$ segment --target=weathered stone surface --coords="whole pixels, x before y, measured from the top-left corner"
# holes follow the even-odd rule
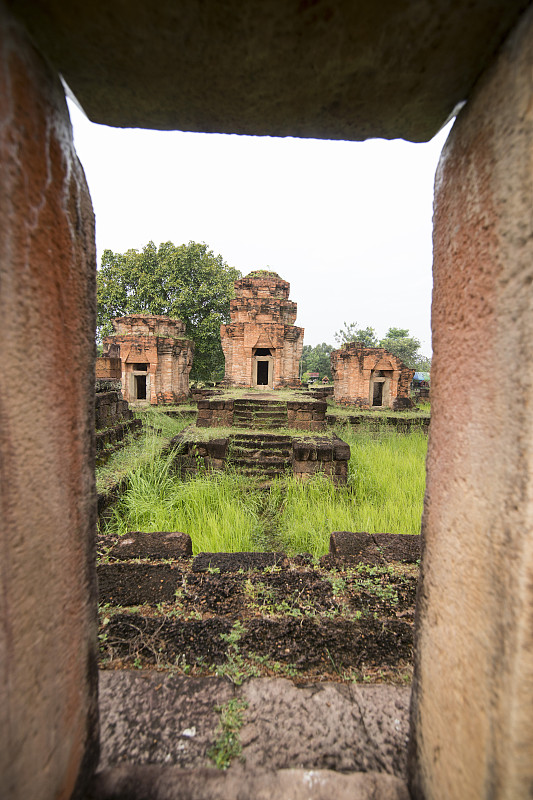
[[[531,796],[533,781],[533,619],[532,452],[531,396],[533,355],[533,174],[532,165],[533,129],[533,11],[531,7],[457,120],[442,154],[437,174],[434,219],[434,252],[432,405],[426,501],[423,523],[423,556],[418,608],[418,639],[412,717],[412,785],[415,798],[515,798]]]
[[[392,776],[380,773],[358,773],[345,775],[326,770],[244,770],[234,767],[224,773],[214,769],[194,770],[184,770],[154,766],[134,767],[128,766],[103,771],[98,774],[89,800],[158,800],[215,800],[272,800],[278,798],[285,800],[328,800],[334,797],[338,800],[409,800],[409,793],[404,782]]]
[[[121,380],[122,372],[120,358],[114,357],[103,356],[96,359],[95,370],[95,376],[97,380]]]
[[[94,554],[94,373],[95,273],[94,218],[85,179],[73,147],[71,128],[61,83],[0,2],[0,303],[2,366],[0,445],[1,563],[0,622],[0,795],[11,800],[70,798],[79,779],[82,783],[96,762],[98,746],[96,678],[96,592]]]
[[[303,479],[307,479],[313,475],[319,473],[330,476],[336,484],[345,484],[347,479],[347,463],[350,457],[350,447],[337,437],[297,439],[293,439],[293,456],[292,465],[294,474]]]
[[[375,544],[371,535],[365,532],[335,532],[330,535],[329,553],[332,555],[358,557],[363,561],[367,553],[371,558],[375,551]]]
[[[262,386],[273,389],[289,386],[299,386],[299,364],[302,353],[304,329],[294,326],[296,315],[296,304],[288,299],[290,284],[272,272],[260,271],[249,275],[235,282],[235,296],[230,303],[231,323],[221,326],[221,337],[225,360],[225,383],[243,387]]]
[[[357,342],[342,344],[340,349],[332,351],[330,355],[334,386],[335,401],[339,403],[350,404],[363,408],[377,407],[404,408],[412,407],[413,403],[410,398],[410,388],[414,371],[406,367],[401,360],[383,348],[362,346]]]
[[[177,403],[184,401],[189,395],[189,375],[193,361],[194,343],[185,337],[185,324],[181,320],[173,319],[163,316],[137,314],[113,319],[114,334],[104,339],[104,351],[117,352],[121,363],[121,379],[124,398],[129,402],[144,400],[152,404]]]
[[[174,559],[192,557],[192,543],[190,535],[180,532],[128,532],[125,536],[120,538],[109,551],[109,555],[122,559],[148,558],[153,559]]]
[[[253,679],[245,684],[240,692],[248,704],[240,737],[243,747],[243,755],[249,767],[325,769],[334,769],[341,772],[352,771],[380,771],[405,779],[406,769],[410,689],[396,686],[363,686],[336,684],[315,685],[303,688],[297,687],[288,679]]]
[[[473,0],[467,3],[444,0],[423,0],[413,3],[331,0],[303,4],[298,0],[255,0],[244,7],[237,1],[200,3],[196,0],[181,0],[178,14],[174,0],[161,0],[154,9],[141,0],[94,0],[90,3],[50,0],[36,5],[33,0],[18,0],[14,7],[26,21],[33,36],[65,78],[92,120],[109,125],[267,135],[357,139],[376,137],[428,140],[440,129],[457,104],[467,98],[475,82],[526,5],[528,0]]]
[[[181,585],[182,573],[177,566],[169,564],[101,563],[97,569],[99,602],[113,605],[134,606],[147,602],[155,605],[159,602],[171,602],[175,600],[176,591]]]
[[[141,671],[100,671],[99,685],[101,726],[101,751],[100,770],[119,764],[171,764],[181,767],[205,767],[210,764],[206,752],[216,739],[220,717],[214,707],[226,703],[235,695],[232,684],[224,678],[190,678],[183,676]]]
[[[284,553],[242,552],[244,553],[200,553],[193,559],[192,572],[208,571],[210,569],[217,569],[221,572],[237,572],[241,569],[249,570],[250,569],[262,569],[273,566],[284,568],[288,567],[289,563]]]
[[[357,532],[335,532],[330,535],[329,555],[342,559],[353,559],[363,563],[382,563],[392,561],[397,561],[407,563],[415,563],[419,560],[421,555],[419,535]]]
[[[376,546],[387,561],[400,561],[406,563],[416,563],[421,557],[421,535],[404,534],[374,533],[372,537]]]
[[[113,444],[122,442],[127,435],[135,433],[140,433],[142,428],[142,421],[139,419],[132,419],[125,422],[102,431],[98,431],[95,438],[97,454],[108,446]]]
[[[241,687],[234,687],[226,679],[172,676],[151,672],[125,671],[102,671],[100,675],[100,708],[102,723],[102,754],[100,768],[104,770],[126,763],[134,771],[134,765],[160,764],[200,768],[208,765],[207,751],[217,738],[219,717],[214,706],[224,704],[236,696],[244,699],[248,705],[244,712],[240,738],[247,769],[239,780],[263,767],[271,770],[301,768],[314,771],[332,769],[342,772],[361,770],[368,774],[374,771],[388,777],[404,778],[410,689],[404,687],[378,686],[350,686],[327,683],[298,688],[286,679],[262,679],[249,681]],[[234,761],[230,771],[239,773],[238,764]]]

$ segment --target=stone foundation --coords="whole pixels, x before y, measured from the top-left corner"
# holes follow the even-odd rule
[[[330,478],[335,484],[342,485],[346,483],[350,453],[350,446],[337,437],[297,438],[264,435],[258,434],[255,444],[249,443],[251,458],[256,462],[236,467],[248,474],[253,474],[251,467],[257,466],[259,472],[270,478],[280,473],[280,469],[289,468],[295,476],[305,480],[320,473]],[[236,463],[232,459],[232,443],[240,439],[239,435],[199,442],[194,436],[193,430],[189,429],[184,431],[172,440],[170,447],[176,448],[176,463],[184,475],[192,475],[197,473],[199,469],[214,470],[221,470]],[[282,446],[288,446],[288,461],[280,467],[269,468],[271,464],[278,461],[275,456],[270,456],[272,446],[279,449],[275,451],[280,453]],[[246,438],[253,439],[253,434],[246,434]]]
[[[198,410],[196,425],[200,427],[233,427],[236,420],[240,402],[246,402],[258,409],[265,408],[265,427],[272,427],[266,418],[268,409],[271,401],[259,399],[248,400],[222,399],[214,397],[199,400],[197,404]],[[294,400],[281,404],[275,400],[272,404],[276,406],[277,413],[284,415],[284,419],[280,426],[292,429],[315,431],[325,430],[327,403],[319,400]],[[256,421],[256,427],[261,427],[261,420],[259,416]],[[280,413],[280,407],[284,407]]]
[[[102,452],[107,448],[112,448],[111,452],[119,448],[127,435],[134,432],[140,432],[142,425],[142,420],[134,418],[133,412],[129,408],[128,402],[124,400],[119,392],[115,391],[96,394],[95,399],[96,448],[98,464],[105,463],[106,457]]]
[[[293,439],[293,472],[295,476],[303,480],[307,480],[314,475],[323,474],[331,478],[334,483],[340,485],[346,484],[348,471],[348,463],[350,456],[350,446],[334,435],[331,439],[326,438],[314,439]]]

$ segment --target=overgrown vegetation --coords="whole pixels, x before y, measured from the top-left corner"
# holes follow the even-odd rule
[[[356,430],[344,425],[336,431],[351,447],[348,486],[337,488],[321,474],[304,483],[291,476],[277,479],[270,488],[259,493],[245,476],[230,472],[201,473],[194,479],[183,481],[174,469],[172,454],[160,459],[155,450],[130,475],[129,488],[114,508],[113,517],[106,525],[106,532],[122,534],[132,530],[155,531],[168,530],[183,531],[191,536],[194,552],[230,552],[279,549],[291,554],[306,552],[318,557],[328,552],[330,532],[342,530],[412,534],[419,533],[425,482],[425,459],[427,440],[424,434],[416,430],[407,434],[399,434],[386,427],[376,432],[361,424]]]
[[[123,478],[144,465],[156,464],[163,449],[183,428],[190,424],[190,420],[186,418],[170,417],[155,409],[149,408],[134,414],[143,420],[142,433],[137,437],[130,437],[125,446],[112,454],[106,464],[96,469],[96,487],[98,493],[106,491]]]
[[[182,481],[173,468],[172,454],[165,458],[152,460],[143,465],[131,475],[128,489],[113,510],[113,518],[107,523],[106,531],[122,535],[131,530],[154,531],[181,531],[191,536],[194,552],[235,552],[255,550],[260,526],[253,495],[247,493],[247,481],[245,477],[231,472],[216,472],[200,475],[192,480]]]

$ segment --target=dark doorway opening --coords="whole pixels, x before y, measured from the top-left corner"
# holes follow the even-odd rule
[[[136,375],[135,380],[136,392],[135,392],[137,400],[146,400],[147,394],[146,375]]]
[[[264,386],[268,386],[269,382],[268,380],[269,374],[269,361],[257,361],[257,385]]]
[[[372,406],[382,406],[383,400],[383,381],[378,383],[374,383],[373,390],[373,401]]]

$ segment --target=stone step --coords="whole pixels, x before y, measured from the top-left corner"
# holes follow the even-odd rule
[[[238,687],[223,678],[198,678],[141,670],[103,670],[99,677],[99,703],[101,734],[101,758],[91,799],[96,800],[174,800],[181,797],[191,800],[229,800],[235,798],[313,800],[371,800],[408,800],[405,784],[410,688],[391,686],[340,685],[329,681],[299,688],[284,678],[253,679]],[[229,770],[216,770],[207,754],[220,737],[220,713],[214,710],[231,702],[239,708],[241,726],[238,732],[245,769],[235,757]]]
[[[283,422],[287,425],[288,419],[286,414],[233,414],[233,421],[245,422],[257,422],[257,423],[270,421],[275,422]]]
[[[287,471],[280,467],[269,467],[265,466],[261,468],[248,468],[243,466],[241,469],[243,475],[250,479],[254,479],[258,478],[268,480],[266,479],[272,480],[280,477]]]
[[[286,420],[282,422],[274,422],[263,420],[261,422],[261,426],[265,428],[270,429],[283,428],[288,426]],[[243,421],[234,419],[233,424],[234,427],[247,428],[256,427],[252,423],[253,421]]]
[[[232,447],[229,458],[232,462],[237,458],[260,458],[263,454],[268,454],[268,456],[275,456],[286,460],[291,458],[291,451],[287,448],[279,449],[281,448],[262,448],[258,445],[251,445],[244,447]]]
[[[265,467],[277,467],[280,469],[284,469],[291,466],[291,461],[283,456],[260,455],[259,457],[251,456],[247,458],[243,457],[232,458],[230,462],[234,467],[244,467],[262,469]]]
[[[235,400],[234,405],[234,409],[241,408],[287,408],[287,404],[280,400]]]
[[[285,435],[279,435],[267,433],[240,433],[231,438],[234,441],[259,441],[267,446],[268,446],[268,442],[284,442],[292,446],[292,437]]]
[[[254,450],[260,450],[264,452],[282,453],[289,457],[292,455],[292,447],[282,442],[272,442],[272,443],[257,441],[244,441],[233,444],[230,452],[235,453],[240,449],[247,451]]]
[[[257,800],[271,800],[275,798],[289,798],[295,800],[348,800],[410,800],[406,781],[386,773],[368,772],[342,773],[327,769],[310,771],[298,768],[280,770],[266,769],[244,769],[237,767],[225,771],[212,768],[188,769],[150,764],[127,764],[99,771],[95,777],[90,800],[216,800],[234,800],[238,798],[253,798]]]
[[[286,414],[274,414],[258,413],[254,414],[250,413],[234,413],[233,420],[245,420],[250,421],[261,422],[266,420],[283,421],[287,424],[288,418]]]

